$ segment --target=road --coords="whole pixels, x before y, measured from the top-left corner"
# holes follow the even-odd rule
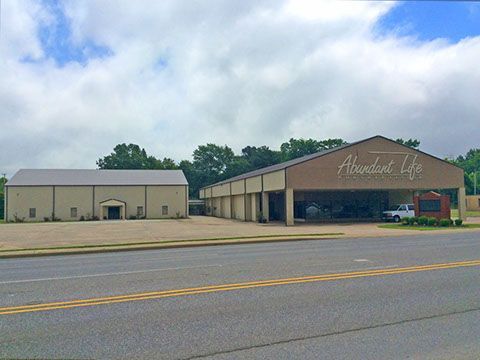
[[[288,358],[317,359],[399,359],[410,358],[433,359],[479,359],[480,353],[480,232],[442,235],[433,233],[405,237],[329,240],[98,254],[0,260],[0,358],[150,358],[183,359],[202,357],[215,359]]]

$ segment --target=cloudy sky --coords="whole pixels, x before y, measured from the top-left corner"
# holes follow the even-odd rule
[[[289,1],[227,0],[178,1],[83,0],[61,1],[1,0],[0,53],[0,171],[11,175],[19,168],[94,168],[96,159],[107,154],[120,142],[137,143],[154,155],[179,160],[190,157],[196,145],[210,142],[229,145],[238,151],[245,145],[268,145],[275,148],[291,137],[340,137],[352,141],[377,134],[393,137],[415,137],[422,141],[422,149],[442,157],[456,155],[480,144],[480,5],[473,3],[429,3]]]

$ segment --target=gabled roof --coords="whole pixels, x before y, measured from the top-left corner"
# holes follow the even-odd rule
[[[255,170],[233,177],[214,184],[203,187],[202,189],[231,182],[236,181],[269,173],[285,169],[292,166],[327,154],[361,142],[362,141],[347,144],[331,149],[325,150],[312,154],[307,155],[284,162],[259,169]]]
[[[110,185],[114,186],[129,185],[189,185],[182,170],[105,170],[83,169],[20,169],[6,184],[6,186],[62,186]]]
[[[204,189],[211,187],[228,183],[253,177],[266,174],[285,169],[298,164],[323,156],[358,144],[377,138],[383,139],[405,147],[412,151],[418,152],[440,161],[445,162],[453,166],[458,167],[458,166],[439,158],[416,149],[410,148],[405,145],[397,143],[393,140],[380,135],[376,135],[368,138],[336,147],[331,149],[325,150],[312,154],[293,159],[288,161],[266,167],[245,173],[201,188]]]

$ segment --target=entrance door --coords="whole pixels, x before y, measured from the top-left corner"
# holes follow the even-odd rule
[[[111,220],[116,220],[120,219],[120,207],[118,206],[112,206],[108,207],[108,219]]]

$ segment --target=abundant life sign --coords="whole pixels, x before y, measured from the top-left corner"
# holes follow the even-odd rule
[[[376,159],[370,163],[360,163],[357,155],[349,154],[345,159],[342,164],[338,166],[338,176],[373,175],[374,176],[408,176],[408,179],[412,181],[419,177],[423,171],[423,165],[417,161],[418,155],[413,153],[399,152],[391,152],[371,151],[368,153],[377,155]]]

